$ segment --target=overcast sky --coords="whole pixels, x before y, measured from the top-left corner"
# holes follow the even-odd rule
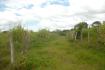
[[[87,21],[89,25],[90,24],[92,24],[90,23],[96,20],[105,20],[105,0],[0,0],[0,24],[4,24],[12,22],[16,22],[21,21],[22,23],[26,27],[28,27],[28,29],[36,30],[46,28],[51,30],[60,29],[69,29],[71,28],[76,24],[81,21]]]

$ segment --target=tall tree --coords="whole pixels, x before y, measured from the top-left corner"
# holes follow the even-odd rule
[[[92,27],[94,27],[95,28],[97,32],[99,32],[99,28],[101,24],[101,22],[100,21],[96,21],[92,23]]]
[[[92,27],[95,29],[96,33],[97,41],[98,39],[99,34],[100,30],[99,32],[101,23],[100,21],[96,21],[92,23]]]
[[[88,28],[88,24],[85,22],[80,22],[79,24],[75,25],[74,30],[75,28],[75,39],[81,39],[82,41],[83,35],[82,37],[83,34],[82,33],[84,28]]]

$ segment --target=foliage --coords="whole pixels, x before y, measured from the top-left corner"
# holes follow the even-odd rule
[[[10,31],[8,31],[0,32],[0,66],[1,70],[85,70],[83,69],[90,70],[105,70],[105,31],[105,22],[101,23],[100,21],[95,21],[97,22],[93,22],[92,26],[89,28],[88,29],[88,24],[85,22],[81,22],[74,27],[76,28],[69,30],[58,30],[50,32],[49,30],[44,29],[37,31],[39,32],[34,32],[25,30],[20,26],[15,27],[11,30],[13,37],[14,51],[15,57],[15,61],[14,65],[11,65],[10,62],[10,50],[9,41],[9,37],[8,35]],[[29,48],[25,54],[21,54],[21,51],[24,51],[28,45]],[[77,31],[77,40],[75,40],[75,34]],[[81,39],[82,36],[82,41]]]
[[[82,33],[84,28],[85,30],[88,26],[89,25],[85,22],[80,22],[79,24],[75,25],[74,30],[75,28],[76,35],[76,39],[82,39]]]

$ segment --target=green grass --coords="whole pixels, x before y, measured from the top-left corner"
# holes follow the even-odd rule
[[[31,32],[25,31],[21,28],[20,28],[13,29],[13,33],[12,31],[13,36],[14,54],[14,64],[11,64],[10,61],[10,52],[9,39],[8,32],[1,32],[0,35],[0,70],[105,70],[105,43],[104,34],[105,32],[103,28],[99,31],[103,31],[98,33],[100,34],[98,36],[96,32],[91,28],[91,29],[87,29],[87,31],[89,30],[90,32],[90,37],[88,42],[88,39],[87,34],[83,36],[83,40],[76,39],[78,40],[74,41],[71,36],[72,32],[69,34],[69,32],[67,29],[67,33],[66,35],[65,31],[60,31],[60,33],[59,34],[59,30],[54,32],[50,32],[46,30],[41,30],[38,32]],[[26,42],[29,46],[27,47],[25,46]],[[24,35],[28,33],[28,35]],[[24,53],[22,53],[23,51],[24,49]]]
[[[8,48],[4,45],[2,45],[6,47],[0,47],[0,52],[1,50],[0,57],[1,57],[0,60],[0,68],[1,68],[0,70],[105,70],[105,54],[104,49],[100,50],[102,49],[96,49],[93,47],[88,47],[87,41],[85,40],[81,41],[77,40],[79,41],[68,41],[67,38],[66,38],[62,36],[54,36],[54,38],[51,37],[51,40],[49,37],[48,41],[46,37],[46,39],[42,38],[38,38],[32,41],[32,42],[29,49],[25,55],[21,54],[21,52],[17,51],[16,47],[15,50],[15,64],[11,66],[10,63],[10,55],[9,46]]]
[[[36,47],[36,46],[31,48],[28,53],[27,56],[26,60],[27,64],[27,70],[105,70],[105,54],[101,52],[99,52],[93,49],[87,48],[82,47],[75,44],[69,42],[63,37],[60,38],[52,41],[50,41],[47,43],[43,45],[41,46],[43,47]]]

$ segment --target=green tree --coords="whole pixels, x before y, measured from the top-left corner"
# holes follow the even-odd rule
[[[29,40],[30,40],[29,36],[30,36],[28,31],[26,31],[20,26],[22,25],[20,25],[16,26],[16,27],[12,29],[13,37],[13,41],[16,49],[17,48],[20,52],[21,50],[21,53],[25,53],[27,50],[29,46]]]
[[[83,30],[84,28],[88,28],[88,24],[85,22],[80,22],[79,24],[75,25],[74,30],[75,28],[75,39],[81,39],[82,41],[82,39],[83,35],[82,37]]]
[[[92,27],[96,30],[97,33],[99,33],[99,30],[101,23],[100,21],[96,21],[92,23]]]

